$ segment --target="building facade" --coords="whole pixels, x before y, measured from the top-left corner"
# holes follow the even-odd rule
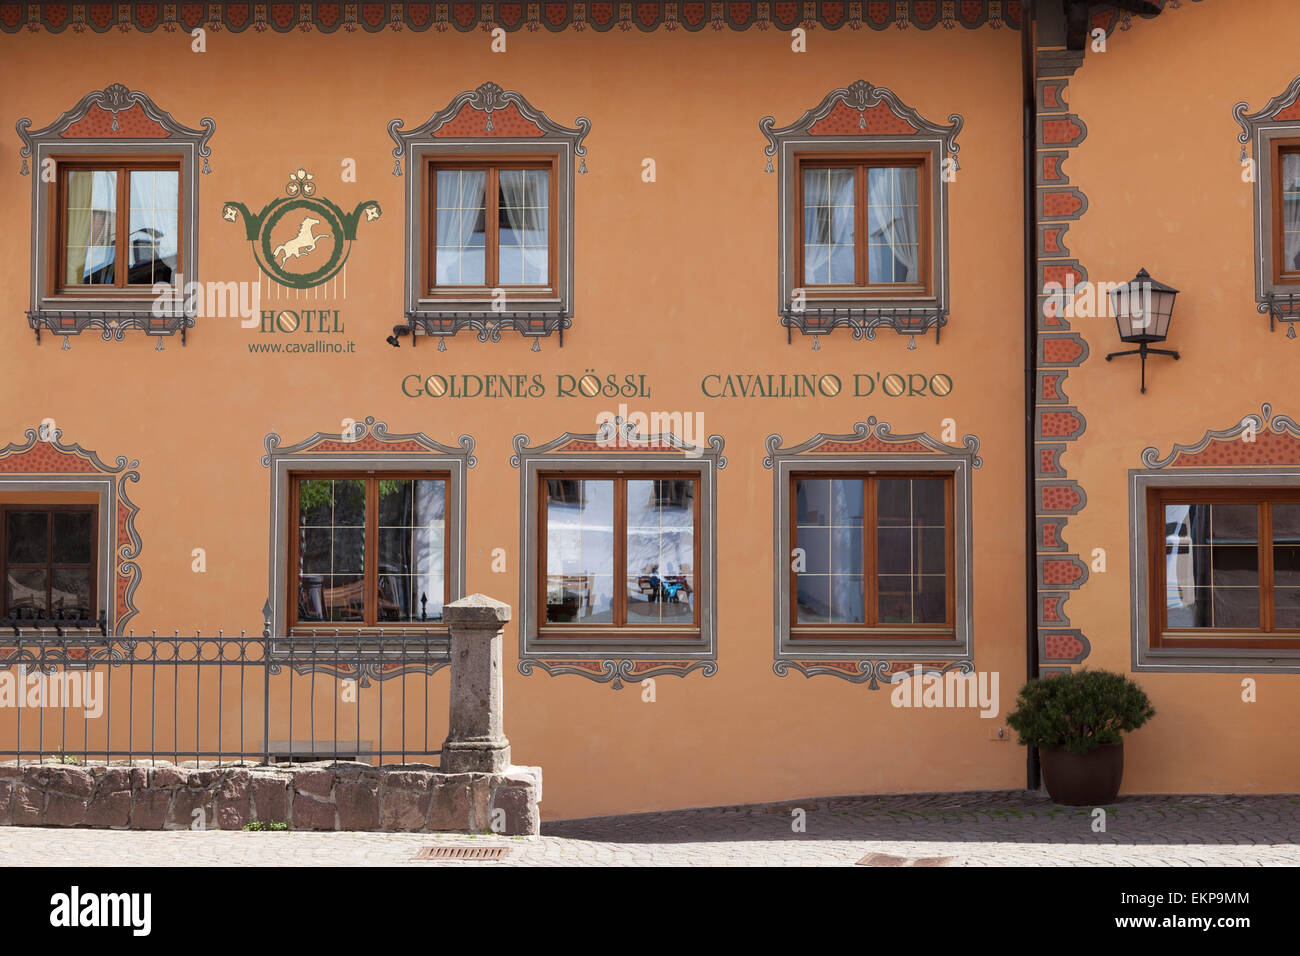
[[[474,591],[508,601],[505,726],[518,760],[546,768],[545,815],[559,817],[848,793],[1024,787],[1027,759],[1004,720],[1026,675],[1097,666],[1132,674],[1151,695],[1158,717],[1129,740],[1125,787],[1134,792],[1290,792],[1296,789],[1300,628],[1300,428],[1289,360],[1300,289],[1300,62],[1284,29],[1288,0],[1092,4],[983,0],[851,3],[0,3],[0,176],[3,377],[0,427],[5,619],[17,634],[97,622],[107,638],[163,632],[445,640],[441,607]],[[1122,356],[1112,292],[1141,269],[1179,291],[1168,326],[1167,355]],[[920,690],[940,675],[973,675],[987,698],[934,707]],[[446,707],[445,673],[397,679]],[[294,732],[277,744],[286,755],[313,749]],[[357,725],[357,752],[379,731]]]

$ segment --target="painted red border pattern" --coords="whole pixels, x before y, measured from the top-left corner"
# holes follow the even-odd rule
[[[1276,434],[1265,432],[1255,436],[1253,441],[1243,441],[1240,437],[1214,440],[1201,450],[1179,452],[1166,468],[1290,466],[1300,464],[1300,440],[1290,434]]]
[[[1070,404],[1065,387],[1070,371],[1086,361],[1090,352],[1083,336],[1071,331],[1068,318],[1048,312],[1042,293],[1047,283],[1059,283],[1062,288],[1088,280],[1087,270],[1070,253],[1066,238],[1071,226],[1088,211],[1087,196],[1069,180],[1068,163],[1071,154],[1087,137],[1086,123],[1068,108],[1067,90],[1076,64],[1040,55],[1037,81],[1038,113],[1036,181],[1039,310],[1038,317],[1039,339],[1035,417],[1035,531],[1039,553],[1036,571],[1036,618],[1040,673],[1058,672],[1084,660],[1090,651],[1088,640],[1071,624],[1064,608],[1072,593],[1087,581],[1089,568],[1079,555],[1071,552],[1063,534],[1071,516],[1083,510],[1087,500],[1085,490],[1069,476],[1064,456],[1086,430],[1086,420],[1078,408]],[[1093,24],[1111,30],[1119,21],[1115,17],[1102,22],[1094,15]]]
[[[64,139],[105,138],[149,138],[164,139],[170,137],[171,133],[163,124],[147,116],[141,104],[136,103],[127,109],[114,112],[97,104],[89,106],[85,115],[57,135]]]
[[[96,32],[210,29],[237,32],[349,32],[481,30],[578,31],[684,30],[809,29],[932,29],[1020,27],[1020,0],[771,0],[767,2],[542,2],[386,2],[174,3],[142,2],[104,3],[0,2],[0,31]]]
[[[519,30],[559,32],[566,30],[676,31],[817,28],[932,29],[1020,27],[1020,0],[772,0],[761,2],[542,2],[298,2],[258,3],[236,2],[182,3],[144,2],[94,3],[0,2],[0,32],[141,32],[191,30],[200,26],[212,31],[335,32],[428,31]],[[1130,29],[1133,14],[1107,4],[1093,12],[1092,25],[1109,31]],[[1180,6],[1183,0],[1155,0],[1163,8]]]
[[[605,452],[639,452],[662,453],[681,455],[687,449],[656,438],[630,439],[620,433],[607,441],[595,440],[574,439],[552,450],[550,454]]]
[[[298,449],[303,453],[327,453],[372,452],[397,451],[402,452],[421,452],[428,451],[428,447],[415,441],[389,440],[381,440],[367,434],[364,438],[354,441],[344,441],[336,439],[324,439],[306,448]]]

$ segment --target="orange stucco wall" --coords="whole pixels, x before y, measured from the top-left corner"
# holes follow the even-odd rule
[[[706,433],[723,435],[728,466],[718,475],[718,674],[658,678],[654,702],[576,676],[519,675],[515,625],[506,627],[506,726],[516,762],[543,766],[547,818],[840,793],[1022,787],[1024,750],[996,737],[1024,673],[1022,270],[1018,32],[986,30],[813,31],[806,54],[791,53],[788,34],[772,32],[510,34],[507,54],[491,53],[487,34],[210,34],[200,55],[183,34],[0,35],[0,130],[27,116],[43,127],[88,92],[116,81],[146,92],[185,125],[214,118],[212,173],[200,182],[200,279],[250,281],[258,276],[242,227],[220,219],[227,199],[260,208],[299,166],[314,173],[321,193],[346,209],[377,199],[385,216],[360,228],[337,300],[354,354],[317,356],[250,354],[267,337],[230,319],[201,319],[188,340],[103,342],[97,332],[37,346],[23,318],[29,292],[31,179],[20,176],[16,136],[0,144],[0,310],[0,445],[52,417],[69,443],[140,460],[136,526],[143,542],[136,630],[260,631],[267,583],[269,490],[261,440],[274,431],[288,444],[366,416],[449,443],[472,434],[479,463],[468,475],[467,589],[518,602],[519,474],[508,462],[515,433],[537,442],[593,428],[621,399],[408,399],[399,387],[406,374],[644,374],[652,392],[642,411],[703,412]],[[1251,20],[1222,0],[1206,0],[1112,37],[1107,54],[1090,55],[1069,86],[1070,105],[1090,131],[1066,167],[1090,204],[1068,239],[1094,280],[1122,281],[1141,265],[1182,290],[1174,326],[1181,363],[1149,362],[1149,394],[1138,396],[1135,366],[1100,360],[1115,344],[1110,320],[1076,321],[1092,357],[1069,377],[1069,394],[1089,423],[1065,459],[1089,500],[1066,534],[1078,554],[1105,547],[1108,564],[1069,600],[1070,619],[1092,642],[1088,665],[1129,669],[1126,474],[1143,447],[1192,441],[1271,401],[1287,412],[1289,345],[1253,310],[1249,186],[1241,182],[1231,104],[1243,98],[1257,109],[1298,71],[1286,33],[1260,26],[1290,4],[1265,0]],[[940,433],[944,418],[979,438],[983,466],[974,473],[974,666],[1000,674],[1000,717],[987,721],[972,710],[895,710],[887,690],[772,671],[772,474],[760,465],[769,433],[794,443],[877,416],[900,432]],[[394,350],[382,340],[402,317],[403,180],[393,177],[389,118],[414,125],[487,79],[520,92],[560,124],[590,118],[588,175],[575,177],[576,313],[562,350],[553,336],[535,353],[515,334],[489,345],[462,333],[440,353],[427,342]],[[791,123],[833,89],[861,78],[890,89],[930,120],[962,114],[961,170],[950,190],[952,316],[938,347],[885,332],[869,343],[838,335],[789,345],[775,315],[777,177],[765,174],[760,117]],[[1238,675],[1139,675],[1160,715],[1130,739],[1126,790],[1295,790],[1296,710],[1286,697],[1294,676],[1260,677],[1258,704],[1242,705]],[[699,384],[706,373],[947,373],[955,384],[947,398],[706,399]],[[206,549],[207,573],[191,572],[191,549]],[[357,183],[337,175],[346,158],[357,161]],[[506,549],[507,571],[492,572],[492,549]],[[655,159],[657,182],[642,182],[642,159]],[[1261,741],[1284,759],[1257,759]],[[434,714],[446,698],[435,676]]]

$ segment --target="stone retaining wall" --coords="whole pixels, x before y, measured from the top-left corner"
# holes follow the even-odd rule
[[[0,763],[0,825],[83,827],[150,830],[169,829],[241,829],[250,822],[284,822],[293,830],[327,830],[496,832],[503,835],[536,835],[539,831],[540,767],[512,767],[500,773],[442,773],[424,764],[377,767],[359,763],[331,762],[292,765],[189,767],[163,762],[138,761],[84,766],[64,763]]]

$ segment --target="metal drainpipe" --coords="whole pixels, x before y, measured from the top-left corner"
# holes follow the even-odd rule
[[[1028,680],[1037,677],[1039,669],[1037,613],[1037,558],[1035,458],[1035,413],[1037,382],[1038,327],[1036,169],[1036,136],[1037,132],[1036,75],[1034,59],[1036,11],[1035,0],[1021,0],[1021,57],[1024,125],[1023,130],[1025,314],[1024,350],[1025,392],[1025,463],[1026,581],[1026,667]],[[1040,787],[1039,755],[1034,747],[1027,749],[1027,789],[1034,791]]]

